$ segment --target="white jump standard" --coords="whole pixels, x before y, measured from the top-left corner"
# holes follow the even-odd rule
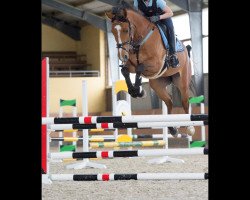
[[[193,179],[208,179],[208,173],[140,173],[136,174],[132,172],[131,174],[51,174],[49,168],[49,162],[58,159],[68,159],[83,160],[66,166],[67,169],[98,168],[106,168],[105,165],[89,161],[90,158],[100,158],[102,159],[134,157],[152,157],[163,156],[164,160],[159,163],[168,162],[177,162],[175,158],[169,158],[169,156],[176,155],[208,155],[208,148],[176,149],[168,149],[167,140],[167,132],[168,131],[163,131],[163,140],[165,143],[165,149],[141,150],[111,151],[110,150],[89,152],[89,140],[93,138],[88,135],[88,129],[97,129],[102,128],[102,130],[106,129],[127,128],[162,128],[165,130],[169,127],[176,126],[202,126],[208,124],[208,115],[204,114],[199,115],[183,114],[167,115],[167,111],[161,115],[146,115],[120,116],[120,114],[114,114],[117,116],[88,116],[87,101],[85,97],[87,97],[87,92],[86,81],[82,81],[83,94],[82,101],[82,117],[62,118],[49,117],[49,107],[48,88],[49,72],[48,57],[42,61],[42,146],[42,183],[52,183],[52,180],[57,181],[99,181],[120,180],[170,180]],[[71,142],[75,142],[79,140],[83,140],[83,152],[63,152],[51,153],[49,142],[53,139],[48,137],[53,127],[56,130],[66,130],[83,131],[83,137],[77,137],[65,138],[62,140],[70,140]],[[110,135],[105,136],[108,140],[115,137]],[[54,139],[59,141],[63,139],[61,137]]]
[[[83,161],[77,163],[73,163],[66,166],[67,169],[75,169],[92,168],[97,168],[102,169],[107,168],[106,165],[94,162],[92,162],[88,159],[83,159]],[[82,82],[82,113],[83,115],[87,115],[88,113],[88,98],[84,98],[87,97],[87,82],[88,81],[84,80]],[[85,152],[89,152],[89,134],[88,130],[84,129],[83,131],[82,129],[83,147],[83,151]]]

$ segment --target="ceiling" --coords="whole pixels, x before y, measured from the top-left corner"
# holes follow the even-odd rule
[[[106,11],[107,11],[111,10],[112,6],[112,5],[103,2],[98,0],[56,0],[59,2],[65,3],[79,9],[83,11],[87,11],[96,15],[100,16],[104,16]],[[89,24],[85,21],[79,19],[68,14],[63,13],[58,11],[55,9],[50,7],[43,4],[42,5],[42,17],[45,18],[49,18],[53,17],[55,19],[59,20],[68,24],[68,25],[80,27],[84,26]],[[168,0],[165,0],[167,4],[172,10],[173,11],[175,16],[182,14],[187,12],[183,10],[179,7]],[[208,0],[203,0],[203,8],[209,7],[208,6]],[[133,3],[133,0],[127,0],[127,2]]]

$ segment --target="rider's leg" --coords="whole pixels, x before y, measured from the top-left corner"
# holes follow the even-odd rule
[[[172,67],[176,67],[180,64],[179,63],[176,53],[176,40],[174,30],[173,23],[171,18],[166,18],[168,19],[161,20],[164,25],[166,25],[166,31],[169,43],[169,45],[170,63]]]

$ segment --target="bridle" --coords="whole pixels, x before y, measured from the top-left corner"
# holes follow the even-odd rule
[[[119,16],[114,15],[114,16],[111,21],[112,22],[114,22],[116,19],[118,22],[118,24],[127,23],[130,25],[128,26],[129,28],[128,32],[129,36],[129,40],[121,43],[117,43],[116,46],[116,48],[121,49],[122,49],[127,52],[129,53],[130,52],[131,42],[132,42],[131,29],[130,23],[126,18]],[[128,51],[125,47],[124,49],[124,45],[129,45],[129,49]]]
[[[136,54],[137,64],[138,65],[140,64],[139,59],[139,52],[140,48],[148,39],[152,34],[155,29],[155,26],[151,27],[150,26],[151,25],[150,21],[147,27],[147,33],[145,37],[141,36],[140,36],[138,40],[136,41],[133,40],[133,36],[131,34],[132,30],[130,21],[124,17],[122,16],[118,16],[114,15],[111,21],[111,22],[115,22],[113,21],[117,20],[119,24],[125,23],[124,22],[129,24],[129,31],[128,29],[129,35],[129,40],[121,43],[117,43],[116,48],[121,49],[129,53]],[[129,49],[124,48],[124,45],[129,45]],[[150,31],[149,28],[149,26],[150,27]]]
[[[126,41],[121,43],[117,43],[117,47],[118,49],[122,49],[129,53],[136,54],[136,63],[133,63],[130,59],[130,61],[135,67],[136,76],[135,77],[135,82],[134,84],[132,83],[129,75],[129,71],[127,65],[127,60],[122,62],[121,66],[120,64],[122,75],[124,76],[128,89],[128,93],[133,97],[141,97],[145,94],[142,89],[142,79],[141,75],[144,70],[144,64],[139,62],[139,54],[140,48],[148,39],[152,34],[155,28],[155,26],[151,27],[150,29],[144,37],[142,35],[137,39],[135,41],[135,30],[134,30],[136,26],[129,21],[128,19],[123,16],[118,15],[114,14],[117,13],[117,10],[113,10],[116,12],[113,12],[114,16],[111,20],[112,24],[116,19],[120,24],[125,22],[128,23],[128,31],[129,39]],[[128,50],[124,47],[125,45],[129,46]],[[147,28],[150,27],[150,21]]]

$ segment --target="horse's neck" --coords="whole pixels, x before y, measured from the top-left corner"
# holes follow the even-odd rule
[[[164,63],[164,59],[163,59],[166,53],[160,34],[157,28],[156,28],[148,39],[145,40],[143,45],[140,49],[140,62],[144,62],[145,65],[150,60],[149,65],[152,65],[152,57],[153,55],[155,60],[161,60],[158,62],[162,62],[162,64],[159,64],[156,68],[157,70],[161,70],[160,69]],[[134,31],[134,42],[140,42],[145,39],[145,38],[150,31],[155,25],[147,20],[146,18],[139,14],[133,11],[128,12],[127,10],[127,17],[130,22],[131,23],[135,26],[136,26]]]
[[[145,36],[149,30],[148,31],[148,27],[150,23],[147,19],[138,13],[134,12],[136,11],[128,10],[127,12],[127,16],[130,22],[135,26],[136,26],[134,34],[135,39],[137,39],[142,36]],[[141,27],[143,28],[140,28]]]

